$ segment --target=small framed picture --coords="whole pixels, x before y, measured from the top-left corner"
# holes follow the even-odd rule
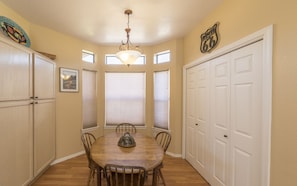
[[[78,92],[78,70],[72,69],[62,68],[61,66],[60,71],[60,92]]]

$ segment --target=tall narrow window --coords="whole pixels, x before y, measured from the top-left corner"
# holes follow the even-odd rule
[[[125,122],[131,123],[135,125],[145,125],[145,73],[109,73],[109,72],[105,74],[105,93],[106,99],[105,97],[106,105],[106,126],[110,126]]]
[[[96,72],[94,71],[83,70],[82,73],[82,84],[83,108],[83,129],[85,129],[95,127],[97,126],[97,109],[96,82]]]
[[[169,98],[170,93],[169,84],[169,71],[161,71],[159,72],[155,72],[154,75],[154,126],[158,128],[167,129],[169,129]]]

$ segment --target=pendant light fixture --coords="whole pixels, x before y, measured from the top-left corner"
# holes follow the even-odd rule
[[[125,30],[127,38],[126,42],[121,41],[123,42],[121,44],[119,47],[119,52],[116,53],[116,57],[123,63],[129,66],[131,64],[135,63],[135,62],[141,55],[141,51],[139,47],[138,46],[134,47],[131,42],[130,39],[130,32],[131,30],[129,26],[129,17],[132,13],[132,10],[128,9],[124,12],[128,17],[128,24],[127,22],[128,27]]]

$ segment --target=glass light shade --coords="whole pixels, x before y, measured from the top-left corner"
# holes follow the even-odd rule
[[[127,65],[129,65],[135,63],[135,62],[141,55],[141,53],[139,51],[135,50],[123,50],[116,53],[116,57],[123,63]]]

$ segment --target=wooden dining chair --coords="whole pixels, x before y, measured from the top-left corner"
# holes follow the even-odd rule
[[[134,125],[130,123],[121,123],[117,125],[116,128],[116,132],[119,133],[123,133],[127,132],[132,133],[136,133],[136,129],[135,125]]]
[[[145,168],[136,166],[122,166],[111,164],[107,164],[104,168],[104,173],[106,178],[107,184],[107,186],[144,186],[144,185],[146,174]]]
[[[169,132],[165,131],[162,131],[156,134],[155,139],[157,142],[162,148],[165,154],[170,144],[171,140],[171,134]],[[164,186],[166,185],[165,180],[162,173],[161,168],[163,168],[163,161],[160,165],[155,168],[155,169],[157,172],[156,176],[157,174],[158,183],[160,179],[161,181],[162,182]]]
[[[155,137],[155,139],[160,146],[161,146],[164,151],[165,154],[170,144],[171,140],[171,134],[168,132],[166,131],[162,131],[158,133],[157,134]]]
[[[88,166],[90,169],[90,171],[87,184],[88,186],[90,183],[94,178],[95,173],[97,172],[97,185],[100,186],[101,184],[101,175],[103,175],[103,168],[98,165],[92,158],[90,152],[91,147],[93,143],[94,143],[96,139],[94,135],[90,133],[83,133],[81,136],[81,140],[83,144],[88,161]]]

